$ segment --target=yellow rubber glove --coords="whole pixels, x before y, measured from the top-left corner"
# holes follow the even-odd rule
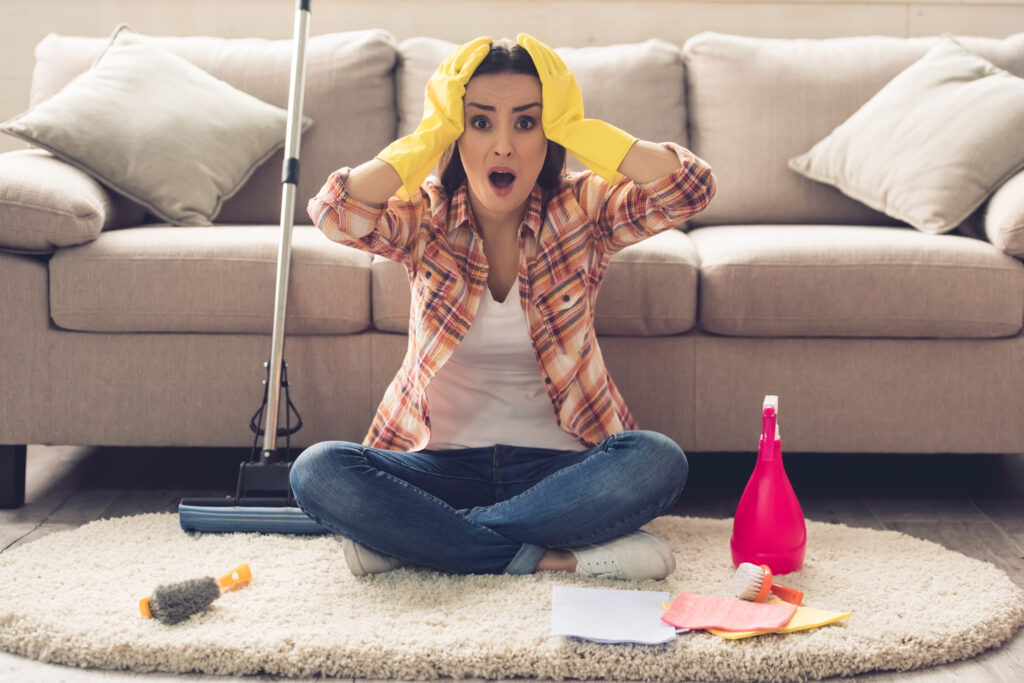
[[[527,34],[518,34],[516,43],[528,51],[533,61],[542,84],[542,127],[547,138],[561,145],[574,154],[581,162],[598,175],[612,184],[619,183],[623,179],[617,169],[637,138],[614,126],[598,119],[585,119],[582,96],[572,72],[554,50]]]
[[[392,166],[400,176],[403,184],[397,193],[406,200],[414,194],[449,146],[457,140],[464,128],[464,109],[463,100],[466,84],[480,63],[490,51],[491,37],[480,37],[457,48],[443,61],[427,83],[425,96],[424,115],[415,132],[390,144],[377,157]]]

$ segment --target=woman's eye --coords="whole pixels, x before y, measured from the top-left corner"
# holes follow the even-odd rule
[[[517,127],[524,130],[529,130],[535,127],[536,123],[535,119],[531,117],[523,117],[517,121]]]
[[[477,117],[471,120],[471,127],[478,129],[484,129],[489,126],[489,122],[486,118],[482,117]]]

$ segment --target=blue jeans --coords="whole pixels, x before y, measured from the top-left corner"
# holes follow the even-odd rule
[[[396,452],[341,441],[319,443],[305,450],[291,467],[291,484],[299,507],[318,524],[380,553],[452,574],[532,573],[547,548],[568,548],[603,542],[633,532],[673,505],[685,485],[689,466],[683,452],[670,438],[652,431],[628,431],[613,435],[597,446],[583,451],[561,451],[500,445],[491,447],[440,451]]]

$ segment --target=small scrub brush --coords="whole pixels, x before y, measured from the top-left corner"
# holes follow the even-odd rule
[[[223,593],[247,586],[253,576],[246,562],[218,579],[207,577],[189,580],[157,587],[150,597],[142,598],[139,602],[140,613],[147,618],[154,618],[167,625],[177,624],[206,609]]]
[[[773,575],[770,568],[766,565],[757,565],[750,563],[740,563],[733,580],[733,592],[739,599],[757,602],[765,602],[770,594],[773,594],[785,602],[799,606],[803,599],[802,591],[779,584],[773,583]]]

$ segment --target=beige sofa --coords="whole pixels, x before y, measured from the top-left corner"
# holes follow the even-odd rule
[[[766,393],[780,394],[785,448],[795,452],[1020,452],[1024,443],[1024,264],[1024,173],[1011,178],[954,234],[927,235],[787,168],[787,160],[811,148],[935,42],[934,38],[755,39],[707,33],[678,46],[662,42],[560,50],[581,83],[588,111],[647,139],[679,141],[713,165],[720,188],[710,208],[690,224],[627,249],[613,259],[597,304],[597,327],[607,364],[641,426],[665,432],[689,452],[756,449],[761,401]],[[152,221],[139,206],[109,192],[88,175],[37,149],[0,154],[0,474],[8,507],[18,505],[26,444],[174,446],[249,446],[249,418],[260,402],[272,320],[282,154],[263,164],[208,227],[176,227]],[[359,164],[418,123],[425,79],[452,45],[428,37],[398,42],[384,30],[315,36],[310,41],[305,113],[315,122],[303,138],[285,352],[294,400],[306,423],[293,442],[300,446],[331,438],[360,440],[405,350],[409,288],[403,267],[332,243],[309,224],[304,205],[335,167]],[[289,41],[159,38],[158,43],[218,77],[272,104],[286,106]],[[39,45],[31,96],[33,107],[54,95],[102,51],[106,39],[50,36]],[[1024,33],[1004,40],[964,39],[963,44],[1019,76],[1024,76]]]

